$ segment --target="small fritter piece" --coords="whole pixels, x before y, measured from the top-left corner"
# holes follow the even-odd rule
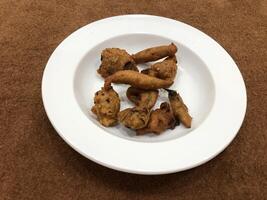
[[[153,70],[150,68],[146,69],[145,69],[140,72],[147,75],[148,75],[152,77],[157,77],[158,76],[157,72]]]
[[[133,107],[135,108],[128,108],[124,110],[119,112],[118,117],[118,118],[120,122],[121,123],[128,128],[135,129],[133,130],[144,128],[147,124],[149,120],[150,112],[147,108],[137,107]]]
[[[149,122],[148,123],[147,127],[140,129],[136,131],[137,135],[143,135],[147,133],[154,133],[158,135],[159,134],[168,129],[174,129],[176,125],[176,121],[173,114],[169,104],[166,102],[165,102],[161,104],[160,109],[157,109],[151,113]]]
[[[167,90],[168,92],[168,96],[174,115],[176,119],[176,120],[180,120],[183,125],[188,128],[191,128],[192,117],[189,115],[187,106],[184,103],[181,97],[176,91],[172,90]]]
[[[111,83],[129,84],[130,85],[136,88],[145,89],[147,90],[152,89],[168,88],[169,87],[173,84],[173,81],[171,80],[163,80],[158,78],[152,77],[148,75],[140,73],[135,71],[129,70],[122,70],[124,71],[119,71],[110,76],[105,79],[105,83],[104,87],[107,88],[111,87]]]
[[[131,70],[138,71],[138,69],[133,59],[125,50],[117,48],[107,48],[103,50],[101,54],[101,63],[100,68],[96,71],[104,78],[105,78],[113,74],[118,71],[123,70]]]
[[[99,121],[102,125],[107,127],[116,125],[118,121],[118,113],[120,109],[120,100],[118,94],[114,91],[112,87],[107,90],[103,89],[103,88],[99,91],[95,93],[94,102],[95,105],[93,106],[91,110],[97,117]]]
[[[140,107],[144,107],[150,110],[151,109],[152,109],[156,102],[158,97],[158,90],[144,90],[132,87],[129,87],[126,92],[126,94],[129,100],[133,102],[136,106]]]
[[[174,56],[177,51],[177,47],[172,43],[170,45],[160,46],[149,48],[141,51],[137,53],[132,55],[132,56],[134,60],[137,64],[148,62],[155,61],[162,58],[169,56]]]
[[[151,68],[147,68],[147,69],[141,71],[141,73],[146,74],[152,77],[154,77],[165,80],[170,80],[174,81],[177,71],[177,67],[176,63],[177,63],[176,57],[167,57],[166,59],[160,62],[158,62],[152,65]]]
[[[159,78],[165,80],[169,80],[173,81],[175,78],[177,71],[177,67],[176,63],[177,63],[176,57],[172,56],[174,57],[168,57],[164,60],[161,62],[156,63],[151,66],[151,70],[155,72],[154,73],[158,79]]]

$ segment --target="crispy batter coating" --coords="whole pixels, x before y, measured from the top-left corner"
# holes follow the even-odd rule
[[[140,129],[146,126],[149,120],[150,112],[147,108],[141,107],[135,107],[133,108],[128,108],[124,110],[119,112],[118,117],[118,118],[120,122],[121,123],[128,128],[135,129],[133,130]]]
[[[103,50],[101,54],[101,63],[100,68],[96,71],[104,78],[105,78],[113,74],[118,71],[123,70],[131,70],[138,71],[138,69],[133,59],[125,50],[117,48],[107,48]]]
[[[153,111],[152,112],[147,127],[144,127],[146,128],[136,130],[137,135],[143,135],[147,133],[152,133],[159,134],[168,129],[174,129],[176,125],[176,121],[173,114],[169,104],[166,102],[165,102],[161,104],[160,108]]]
[[[126,92],[126,94],[129,100],[133,102],[136,106],[143,107],[144,107],[150,110],[151,109],[152,109],[156,102],[158,97],[158,90],[144,90],[132,87],[129,87]]]
[[[142,63],[153,61],[155,61],[162,58],[169,56],[174,56],[177,51],[177,47],[172,43],[170,45],[160,46],[149,48],[141,51],[137,53],[132,55],[132,56],[134,60],[137,64]]]
[[[171,57],[168,57],[164,60],[161,62],[156,63],[151,66],[151,70],[153,70],[156,75],[156,77],[162,79],[167,80],[171,80],[172,82],[175,78],[177,71],[177,64],[176,66],[177,61],[175,56]]]
[[[157,72],[151,69],[152,68],[149,68],[142,70],[141,73],[148,75],[152,77],[157,77],[158,76]]]
[[[188,128],[191,128],[192,117],[189,115],[187,106],[184,103],[180,95],[175,91],[171,90],[166,90],[168,91],[168,95],[172,110],[173,110],[174,115],[176,119],[176,120],[180,120],[183,125]]]
[[[129,70],[122,70],[124,71],[119,71],[110,76],[105,79],[105,83],[104,87],[108,89],[111,85],[111,83],[129,84],[130,85],[137,88],[149,90],[150,89],[155,89],[166,88],[170,87],[173,83],[173,81],[171,80],[163,80],[158,78],[152,77],[148,75],[140,73],[135,71]]]
[[[91,110],[97,117],[99,121],[102,125],[107,127],[116,125],[118,121],[118,113],[120,109],[120,100],[118,95],[115,90],[114,91],[112,87],[107,90],[106,90],[102,88],[102,89],[95,93],[94,101],[94,105]]]
[[[170,80],[174,81],[177,71],[177,64],[176,66],[177,61],[175,56],[173,57],[168,57],[164,60],[160,62],[158,62],[154,64],[149,68],[142,70],[141,73],[146,74],[152,77],[154,77],[165,80]]]

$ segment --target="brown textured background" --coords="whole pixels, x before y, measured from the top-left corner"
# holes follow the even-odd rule
[[[218,0],[214,1],[176,1],[172,0],[160,1],[130,0],[126,1],[120,0],[115,1],[101,0],[64,0],[37,1],[29,0],[0,0],[0,150],[0,199],[110,199],[142,199],[146,200],[171,199],[192,199],[196,200],[217,199],[267,199],[267,128],[266,124],[267,114],[267,64],[266,60],[267,18],[267,1]],[[49,57],[58,44],[70,33],[91,22],[106,17],[130,13],[143,13],[164,16],[182,21],[200,29],[217,40],[231,54],[241,70],[246,83],[248,98],[248,105],[246,117],[238,136],[224,152],[210,162],[191,170],[179,173],[161,176],[145,176],[133,175],[114,171],[96,164],[81,156],[69,147],[55,132],[47,118],[42,104],[40,87],[43,70]]]

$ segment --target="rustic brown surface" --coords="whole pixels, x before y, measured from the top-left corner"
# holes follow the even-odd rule
[[[266,124],[267,114],[267,64],[266,60],[267,0],[255,1],[230,0],[202,1],[176,1],[172,0],[160,1],[130,0],[126,1],[120,0],[115,1],[101,0],[78,0],[74,1],[60,0],[41,1],[25,0],[0,0],[0,86],[1,90],[0,101],[0,199],[138,199],[191,199],[199,200],[214,199],[267,199],[267,128]],[[220,155],[206,164],[191,170],[180,173],[161,176],[142,176],[123,173],[111,170],[94,163],[81,156],[69,147],[56,133],[47,118],[42,104],[40,87],[43,70],[49,57],[58,44],[69,34],[79,28],[95,20],[111,16],[131,13],[142,13],[165,16],[185,22],[205,32],[221,43],[233,57],[237,63],[242,73],[246,83],[248,98],[248,107],[245,121],[238,135],[231,145]]]

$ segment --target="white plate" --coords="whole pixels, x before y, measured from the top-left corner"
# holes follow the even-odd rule
[[[68,36],[56,49],[51,56],[44,71],[42,83],[42,96],[46,112],[52,124],[62,138],[73,148],[84,156],[102,165],[121,171],[140,174],[163,174],[181,171],[203,164],[217,155],[226,148],[236,135],[243,121],[246,109],[246,91],[243,79],[234,61],[220,45],[204,33],[186,24],[167,18],[145,15],[124,15],[100,20],[83,27]],[[90,111],[93,101],[94,94],[103,84],[103,79],[95,72],[99,66],[101,50],[108,47],[116,47],[123,48],[132,53],[148,47],[166,44],[173,42],[178,46],[179,69],[175,83],[171,88],[178,90],[188,106],[193,117],[193,125],[191,129],[187,129],[180,125],[173,130],[169,130],[158,136],[153,135],[135,136],[132,132],[121,126],[107,128],[101,127]],[[115,89],[120,95],[122,108],[130,105],[125,96],[127,86],[115,85]],[[166,94],[162,93],[161,101],[167,100]]]

